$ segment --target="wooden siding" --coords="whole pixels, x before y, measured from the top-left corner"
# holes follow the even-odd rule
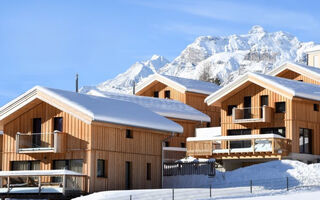
[[[301,79],[304,82],[314,84],[320,85],[320,81],[315,80],[309,77],[302,75],[291,70],[287,70],[289,69],[285,70],[276,76],[279,77],[286,78],[288,79],[300,81]]]
[[[316,154],[320,154],[319,122],[320,116],[320,112],[313,111],[313,104],[318,102],[309,101],[304,99],[290,99],[272,91],[251,83],[246,87],[239,90],[232,96],[222,102],[221,113],[222,135],[226,136],[228,130],[235,129],[251,129],[253,134],[260,134],[260,128],[281,127],[286,127],[286,138],[291,139],[292,141],[292,152],[299,153],[299,128],[309,128],[313,130],[313,152]],[[243,108],[244,96],[251,96],[251,107],[260,107],[260,96],[268,94],[269,105],[273,110],[272,119],[270,123],[252,123],[236,124],[232,122],[232,116],[227,116],[228,105],[237,105],[238,108]],[[286,113],[275,113],[275,102],[286,102]],[[226,147],[224,143],[223,145],[224,149]]]
[[[319,61],[318,59],[318,63],[320,63],[320,51],[317,51],[313,52],[307,54],[307,59],[308,63],[306,63],[310,66],[314,66],[314,56],[316,56],[317,54]]]
[[[3,149],[1,158],[3,159],[2,166],[2,170],[10,170],[10,161],[17,161],[40,160],[40,169],[44,170],[48,169],[52,169],[53,160],[74,159],[83,159],[83,173],[88,175],[86,186],[88,192],[92,192],[104,190],[125,189],[125,161],[132,161],[132,188],[138,189],[147,188],[161,188],[161,141],[170,135],[168,133],[138,128],[129,127],[112,124],[97,122],[90,124],[85,123],[79,119],[48,104],[37,100],[37,103],[27,109],[22,109],[14,114],[16,118],[12,118],[4,124],[4,132],[2,144]],[[63,117],[63,132],[67,134],[66,142],[67,144],[65,153],[40,153],[18,154],[16,152],[15,136],[17,132],[28,133],[32,133],[32,118],[42,118],[42,132],[53,132],[53,117]],[[97,166],[97,159],[103,159],[107,161],[108,165],[108,178],[98,178],[96,174]],[[146,180],[146,164],[151,162],[152,170],[151,180]],[[133,130],[133,138],[131,139],[125,137],[126,128]]]

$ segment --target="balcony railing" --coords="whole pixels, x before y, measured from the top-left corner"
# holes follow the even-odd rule
[[[66,135],[67,134],[57,131],[56,131],[52,133],[22,133],[18,132],[16,135],[16,152],[19,153],[51,153],[49,152],[56,153],[61,153],[65,152],[66,140],[65,141]]]
[[[233,108],[232,113],[232,117],[233,123],[243,123],[262,122],[271,122],[272,118],[272,108],[267,106],[262,106],[264,107],[258,107],[238,108]]]
[[[191,138],[187,138],[187,156],[200,157],[212,157],[216,158],[233,156],[242,154],[246,154],[246,156],[264,155],[287,156],[291,148],[291,140],[285,138],[279,135],[273,134],[263,134],[259,135],[249,135],[229,136],[225,136],[215,137],[211,140],[205,139],[200,139],[195,137]]]

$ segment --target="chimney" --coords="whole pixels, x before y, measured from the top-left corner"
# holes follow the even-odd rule
[[[135,95],[135,81],[133,81],[133,95]]]
[[[78,74],[76,74],[76,93],[78,93]]]

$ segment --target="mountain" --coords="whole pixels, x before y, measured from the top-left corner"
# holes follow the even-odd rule
[[[232,35],[224,37],[208,36],[203,36],[199,37],[182,51],[180,55],[171,62],[160,56],[155,55],[149,60],[135,63],[124,73],[95,87],[96,88],[103,91],[124,92],[131,92],[134,80],[137,83],[151,74],[158,73],[194,79],[203,79],[203,77],[212,78],[220,78],[222,85],[231,81],[238,76],[250,71],[265,73],[282,63],[286,61],[292,61],[300,63],[306,63],[306,57],[305,50],[314,46],[315,42],[301,42],[294,36],[288,33],[282,31],[274,32],[267,32],[260,26],[253,26],[247,34],[239,35]],[[82,92],[86,92],[91,87],[84,87]]]

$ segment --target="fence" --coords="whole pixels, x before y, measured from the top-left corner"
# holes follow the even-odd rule
[[[163,164],[163,175],[165,176],[169,176],[188,175],[203,175],[214,176],[215,174],[215,162],[191,162],[185,163],[167,162]]]

